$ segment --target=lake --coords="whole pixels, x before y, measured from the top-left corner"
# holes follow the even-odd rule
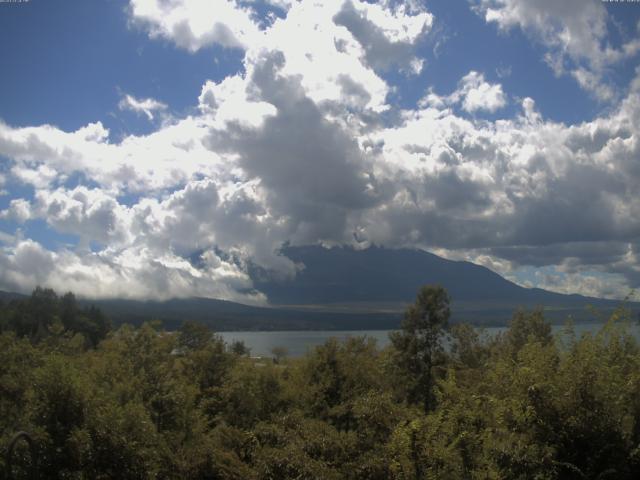
[[[383,348],[389,344],[389,334],[392,330],[373,330],[339,331],[268,331],[262,332],[244,331],[218,332],[227,343],[235,341],[243,341],[251,350],[251,356],[271,356],[271,350],[275,347],[283,347],[287,349],[289,356],[296,357],[302,356],[308,351],[326,342],[329,338],[334,337],[343,340],[349,337],[360,336],[365,336],[375,339],[378,347]],[[582,324],[575,324],[574,327],[577,337],[586,332],[595,332],[603,325],[598,323],[586,323]],[[490,336],[506,330],[506,327],[485,327],[485,332]],[[640,326],[635,324],[631,327],[636,338],[640,339]],[[554,333],[562,329],[563,325],[553,325]]]

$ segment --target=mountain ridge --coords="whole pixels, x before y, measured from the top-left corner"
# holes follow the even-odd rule
[[[528,303],[542,301],[545,305],[579,301],[607,302],[611,300],[583,296],[578,294],[563,294],[538,288],[528,288],[517,285],[486,267],[466,261],[449,260],[426,251],[414,249],[391,249],[375,246],[360,250],[349,247],[338,247],[326,248],[318,246],[288,247],[282,248],[282,254],[293,261],[305,265],[293,281],[285,282],[264,281],[264,271],[251,276],[257,289],[265,293],[273,305],[307,304],[324,304],[360,301],[382,301],[409,302],[413,300],[420,285],[431,283],[441,284],[448,291],[454,302],[482,302],[509,299],[509,303],[516,301]]]
[[[621,301],[552,292],[537,288],[521,287],[487,268],[470,262],[449,260],[426,251],[377,247],[359,250],[348,247],[327,248],[316,246],[294,247],[286,246],[280,253],[305,267],[293,278],[286,281],[270,279],[268,272],[252,267],[250,271],[255,287],[266,294],[270,301],[269,306],[254,306],[218,299],[195,297],[164,300],[96,299],[79,299],[81,304],[98,306],[117,323],[138,324],[151,319],[160,320],[168,329],[178,328],[183,321],[193,320],[205,323],[217,331],[234,330],[360,330],[398,328],[405,307],[412,302],[419,286],[435,282],[446,288],[452,298],[452,321],[463,321],[480,325],[506,325],[516,309],[543,307],[548,320],[558,323],[571,316],[578,321],[597,321],[592,312],[586,311],[587,304],[596,307],[605,315],[620,305]],[[24,295],[0,291],[0,299],[7,301]],[[640,310],[640,304],[627,302],[634,315]]]

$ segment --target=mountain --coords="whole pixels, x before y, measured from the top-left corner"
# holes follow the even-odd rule
[[[375,247],[359,250],[347,247],[324,248],[319,246],[287,247],[281,253],[291,260],[304,266],[294,279],[287,281],[273,281],[266,279],[263,271],[253,276],[255,286],[266,294],[272,304],[323,304],[361,302],[408,302],[414,299],[419,286],[435,282],[445,287],[454,301],[467,302],[492,302],[499,301],[554,304],[586,298],[578,295],[564,295],[535,288],[531,289],[521,287],[486,268],[466,261],[451,261],[425,251],[404,249],[390,249]]]
[[[419,286],[427,284],[441,284],[449,293],[452,300],[453,319],[477,323],[502,324],[507,322],[516,308],[544,307],[551,321],[564,321],[569,314],[580,321],[594,319],[594,314],[586,309],[589,305],[598,308],[604,315],[619,306],[621,302],[576,295],[566,295],[535,288],[524,288],[506,279],[485,267],[464,261],[452,261],[422,250],[394,249],[375,247],[359,250],[348,247],[323,248],[319,246],[289,247],[282,249],[282,254],[302,266],[296,277],[285,281],[273,281],[262,270],[254,269],[252,276],[256,288],[267,295],[272,305],[307,307],[313,305],[316,309],[350,311],[402,311],[406,305],[414,300]],[[627,304],[635,313],[640,304]]]
[[[10,292],[0,291],[0,301],[3,302],[9,302],[12,300],[18,300],[22,299],[27,298],[27,295],[19,294],[21,293]]]
[[[93,304],[101,308],[114,322],[139,324],[150,319],[160,320],[168,329],[177,328],[184,320],[194,320],[208,324],[215,330],[364,330],[397,328],[407,305],[414,301],[418,288],[426,284],[439,284],[446,288],[452,298],[452,320],[484,325],[506,325],[517,308],[543,307],[547,318],[554,322],[563,322],[569,315],[578,321],[599,321],[621,304],[617,301],[556,293],[534,288],[524,288],[509,281],[487,268],[466,261],[451,261],[421,250],[374,248],[359,250],[346,247],[324,248],[317,246],[293,247],[287,246],[281,253],[300,265],[301,269],[295,277],[287,280],[277,280],[255,266],[250,271],[255,287],[268,296],[271,305],[264,307],[250,306],[227,301],[203,298],[174,299],[165,301],[109,300],[80,300],[84,304]],[[19,294],[0,292],[0,298],[4,301],[24,297]],[[628,307],[637,318],[640,307],[639,303],[627,303]],[[601,314],[600,318],[588,308],[593,305]]]
[[[160,321],[166,329],[175,330],[188,320],[204,323],[216,331],[253,330],[257,331],[308,330],[382,330],[397,328],[401,317],[400,312],[328,312],[324,310],[259,307],[215,299],[193,297],[161,301],[151,300],[107,299],[77,299],[81,306],[97,306],[109,317],[114,325],[128,324],[139,325],[147,321]],[[0,304],[29,299],[29,295],[11,292],[0,291]]]
[[[281,253],[302,266],[297,275],[287,280],[272,278],[267,272],[253,266],[250,271],[255,287],[266,294],[270,302],[269,307],[256,307],[218,300],[199,298],[169,300],[164,302],[117,300],[105,300],[95,302],[115,320],[137,323],[147,318],[155,318],[174,328],[187,319],[206,322],[218,330],[373,329],[397,328],[407,305],[414,301],[418,288],[426,284],[439,284],[446,288],[452,298],[452,320],[484,325],[506,325],[516,309],[543,307],[547,318],[554,322],[564,322],[569,315],[577,321],[598,321],[610,314],[622,302],[576,295],[566,295],[535,288],[524,288],[481,266],[465,261],[451,261],[425,251],[376,247],[360,250],[347,247],[324,248],[319,246],[289,247],[282,248]],[[640,304],[628,302],[627,306],[637,317]],[[594,307],[600,316],[590,310],[589,306]]]
[[[96,305],[110,317],[114,324],[130,323],[136,325],[148,320],[160,320],[166,329],[177,329],[184,321],[189,320],[205,323],[216,331],[251,330],[261,331],[292,330],[340,330],[395,329],[399,324],[401,317],[400,312],[386,312],[328,311],[321,309],[311,309],[275,308],[250,306],[232,302],[205,298],[186,298],[162,301],[110,300],[81,301],[82,303]]]

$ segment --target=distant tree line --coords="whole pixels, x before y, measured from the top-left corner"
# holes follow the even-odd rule
[[[0,301],[0,333],[13,332],[18,338],[27,338],[33,341],[39,341],[55,335],[67,335],[78,334],[83,335],[90,346],[94,347],[107,335],[111,328],[111,322],[96,306],[80,307],[74,294],[69,292],[59,297],[53,289],[37,287],[27,299],[14,299],[5,304]]]
[[[243,345],[229,345],[203,325],[187,321],[179,332],[167,333],[153,323],[109,331],[107,320],[90,308],[78,308],[72,295],[58,297],[50,290],[36,290],[31,298],[2,306],[0,345],[0,447],[6,446],[15,431],[26,430],[35,440],[40,478],[65,479],[363,479],[635,479],[640,469],[640,347],[626,325],[626,312],[618,310],[597,333],[577,336],[569,322],[561,335],[554,336],[541,311],[517,311],[506,333],[490,337],[468,325],[448,326],[449,297],[441,287],[427,286],[420,289],[415,303],[407,309],[401,330],[392,334],[390,347],[379,349],[369,337],[354,337],[342,342],[332,339],[300,358],[289,358],[279,350],[276,361],[251,358]],[[25,450],[20,450],[14,475],[21,476],[30,460]]]

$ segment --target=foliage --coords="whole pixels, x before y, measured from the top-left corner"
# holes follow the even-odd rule
[[[95,346],[105,337],[111,328],[110,320],[95,306],[80,307],[73,293],[69,292],[60,297],[51,289],[36,287],[29,298],[22,300],[13,300],[6,305],[0,305],[0,332],[12,331],[19,337],[29,338],[32,342],[39,341],[53,336],[65,334],[69,335],[78,334],[83,335],[88,346]]]
[[[53,291],[40,290],[27,300],[0,305],[0,448],[5,446],[16,431],[27,430],[36,440],[41,478],[82,479],[393,479],[467,478],[472,479],[634,479],[640,469],[640,346],[628,329],[625,311],[617,311],[597,333],[577,336],[571,325],[554,337],[541,310],[516,312],[509,330],[493,338],[462,324],[449,329],[450,341],[444,348],[449,298],[438,286],[422,289],[390,347],[381,350],[367,337],[354,337],[342,342],[332,339],[301,358],[280,358],[278,362],[248,357],[243,349],[227,347],[220,337],[197,324],[186,322],[177,334],[160,331],[148,323],[137,329],[126,326],[91,339],[90,311],[79,307],[71,295],[58,298]],[[100,315],[93,314],[93,325],[101,324]]]
[[[391,339],[396,351],[396,361],[399,371],[408,386],[407,391],[408,401],[415,403],[420,402],[426,412],[434,407],[434,369],[441,360],[443,350],[441,341],[450,316],[449,297],[446,291],[440,286],[427,285],[421,288],[417,296],[416,302],[408,308],[401,326],[401,330],[392,334]]]

